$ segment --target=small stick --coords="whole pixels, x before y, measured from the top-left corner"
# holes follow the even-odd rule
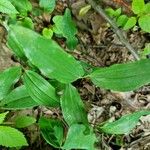
[[[114,31],[120,40],[120,41],[128,50],[134,57],[136,60],[140,60],[140,59],[138,55],[134,49],[131,45],[127,40],[124,35],[123,35],[121,30],[118,28],[116,24],[113,20],[113,19],[110,18],[101,7],[102,6],[100,6],[95,2],[93,1],[95,0],[87,0],[89,3],[93,8],[94,9],[109,23],[112,27]]]

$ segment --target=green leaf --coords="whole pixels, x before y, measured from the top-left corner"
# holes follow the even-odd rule
[[[17,22],[17,24],[28,28],[30,29],[34,29],[34,24],[31,18],[27,17],[26,17],[21,20]]]
[[[147,57],[145,56],[150,55],[150,43],[148,43],[145,47],[143,51],[141,53],[142,57]]]
[[[69,126],[75,123],[82,123],[86,124],[88,123],[87,118],[87,114],[85,110],[84,105],[82,101],[78,92],[75,87],[74,87],[70,84],[68,85],[66,85],[66,87],[64,91],[63,95],[61,99],[61,107],[63,115],[63,116],[65,120]]]
[[[91,4],[90,6],[89,4],[81,8],[79,12],[79,16],[83,16],[87,14],[87,13],[91,8]]]
[[[24,133],[22,133],[16,129],[10,127],[4,126],[0,126],[0,145],[7,147],[15,147],[28,146],[28,144],[23,134]]]
[[[54,107],[59,106],[59,101],[57,97],[55,92],[55,88],[47,81],[41,76],[36,73],[32,71],[27,70],[29,71],[25,71],[25,73],[23,77],[23,80],[27,90],[29,94],[38,104],[43,105],[50,106]]]
[[[30,1],[28,0],[18,0],[20,1],[16,0],[10,0],[12,3],[21,14],[27,16],[27,12],[30,12],[32,9],[32,5]]]
[[[90,131],[86,131],[86,126],[85,126],[81,124],[74,124],[70,126],[67,136],[65,143],[63,146],[63,149],[67,149],[65,150],[72,149],[82,149],[91,150],[95,150],[94,145],[94,144],[97,140],[95,135],[92,130],[93,129],[87,129]]]
[[[18,87],[11,92],[1,101],[0,106],[1,107],[4,109],[10,109],[8,110],[12,109],[10,110],[24,109],[31,108],[39,105],[29,96],[29,95],[25,87],[26,86],[21,86],[19,87]]]
[[[121,14],[121,8],[117,8],[119,9],[116,9],[113,15],[116,17],[119,17]]]
[[[25,61],[27,59],[24,53],[23,48],[19,43],[19,42],[16,37],[14,33],[13,33],[11,29],[9,29],[7,39],[7,44],[10,49],[15,53],[15,55]]]
[[[55,0],[40,0],[40,4],[39,2],[40,7],[44,8],[44,11],[49,13],[53,12],[53,11],[55,8],[56,3]]]
[[[147,14],[150,13],[150,3],[147,3],[146,5],[145,3],[144,12],[145,13]]]
[[[31,30],[18,26],[11,26],[11,29],[13,33],[19,44],[23,49],[27,57],[33,65],[34,65],[40,69],[43,74],[50,78],[54,78],[63,83],[69,83],[74,81],[77,79],[82,77],[84,73],[83,69],[79,62],[74,59],[70,54],[68,54],[55,42],[53,40],[47,39]]]
[[[78,42],[77,38],[75,36],[77,32],[77,30],[73,21],[72,20],[70,10],[67,8],[65,11],[64,16],[59,16],[61,15],[55,16],[53,17],[53,21],[55,24],[54,33],[55,31],[58,35],[58,33],[64,37],[65,37],[67,41],[66,42],[67,45],[69,49],[74,49],[76,46]]]
[[[139,25],[143,31],[150,33],[150,14],[146,15],[140,16],[139,21],[138,19]]]
[[[114,17],[115,11],[114,9],[110,8],[106,8],[105,10],[107,14],[111,17]]]
[[[105,8],[106,13],[111,17],[119,17],[121,14],[121,8],[119,8],[115,10],[111,8],[107,8],[106,10]]]
[[[145,4],[144,0],[133,0],[132,3],[132,10],[134,13],[135,14],[139,14],[143,13],[145,8]]]
[[[29,116],[17,116],[14,121],[14,124],[16,128],[24,128],[29,126],[35,123],[36,121],[37,120],[33,117]]]
[[[123,27],[126,23],[128,21],[128,17],[126,15],[122,15],[118,17],[116,23],[117,21],[117,25]]]
[[[126,115],[125,115],[118,120],[113,122],[107,123],[103,126],[99,128],[102,131],[106,133],[113,134],[129,134],[132,129],[136,126],[141,116],[145,115],[149,115],[150,113],[150,111],[142,110],[144,111],[138,111],[134,113]]]
[[[9,0],[0,0],[0,12],[8,14],[17,14],[18,13],[14,6],[12,4]]]
[[[0,100],[1,100],[10,92],[11,88],[19,79],[21,75],[21,68],[19,67],[13,67],[11,68],[10,68],[0,73]]]
[[[62,144],[64,135],[63,132],[63,125],[59,120],[53,119],[47,119],[43,117],[41,117],[39,121],[40,130],[43,137],[46,141],[49,144],[56,148],[60,148]]]
[[[0,116],[0,124],[2,124],[6,116],[9,112],[3,112],[5,113],[1,113]]]
[[[53,35],[53,30],[48,28],[44,28],[42,32],[43,36],[49,39],[51,39]]]
[[[100,68],[95,71],[91,74],[89,76],[92,80],[93,83],[98,86],[101,87],[108,89],[110,89],[116,91],[129,91],[134,90],[150,82],[150,68],[149,70],[150,64],[150,60],[148,59],[144,59],[146,60],[142,60],[130,63],[124,64],[117,64],[107,68]]]
[[[137,21],[135,17],[130,17],[126,23],[123,28],[124,30],[128,30],[135,26],[136,25],[136,21]]]

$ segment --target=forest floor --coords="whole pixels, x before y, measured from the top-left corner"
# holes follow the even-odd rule
[[[77,26],[78,30],[77,36],[79,41],[77,48],[73,52],[69,52],[73,55],[78,59],[88,63],[96,67],[107,67],[114,64],[127,62],[134,61],[134,58],[122,44],[116,35],[100,15],[95,12],[94,10],[90,10],[87,14],[82,17],[78,15],[81,8],[86,4],[85,0],[72,0],[68,1],[62,0],[58,0],[56,8],[54,12],[50,15],[46,14],[33,19],[37,30],[40,34],[44,27],[48,27],[51,23],[51,19],[54,15],[58,14],[62,15],[67,7],[71,10],[73,19]],[[150,85],[146,85],[135,91],[125,92],[116,92],[95,87],[91,82],[87,80],[83,79],[75,82],[74,84],[78,89],[87,109],[89,122],[93,125],[109,120],[107,119],[115,120],[126,114],[134,112],[138,110],[146,109],[150,109]],[[101,134],[101,141],[98,145],[99,149],[105,150],[126,150],[150,150],[150,115],[141,117],[139,122],[135,129],[128,135],[121,136],[122,146],[116,143],[118,137],[105,134]],[[5,69],[13,65],[19,64],[14,59],[13,55],[6,45],[6,41],[5,37],[6,33],[3,27],[0,27],[0,71]],[[138,51],[142,49],[146,43],[150,42],[150,35],[142,33],[139,30],[135,31],[124,32],[132,46]],[[32,146],[31,148],[27,148],[28,150],[32,149],[43,150],[49,150],[53,149],[42,140],[38,133],[38,129],[29,128],[28,131],[25,131],[30,142]],[[56,118],[59,112],[58,110],[48,110],[45,108],[41,110],[47,115],[49,114]],[[115,8],[124,7],[117,3],[113,2],[108,5]],[[39,110],[28,110],[19,113],[34,113],[35,116]],[[58,42],[62,47],[66,48],[64,43],[64,39],[60,39]],[[106,1],[103,7],[107,6],[107,0]],[[34,1],[33,3],[35,6],[36,4]],[[44,149],[41,147],[45,147]]]

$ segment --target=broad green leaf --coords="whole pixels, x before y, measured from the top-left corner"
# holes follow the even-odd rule
[[[150,33],[150,14],[146,14],[148,15],[144,15],[140,17],[138,21],[139,25],[143,31]]]
[[[130,63],[113,65],[113,66],[106,68],[100,68],[95,71],[89,75],[89,76],[94,84],[100,87],[113,90],[116,91],[129,91],[137,89],[142,86],[149,83],[150,81],[150,68],[149,70],[150,64],[150,60],[148,59],[144,59],[146,60],[142,60]]]
[[[0,12],[8,14],[17,14],[18,13],[14,6],[12,4],[9,0],[0,0]]]
[[[70,126],[67,136],[66,140],[63,146],[63,149],[69,150],[70,149],[81,149],[92,150],[96,150],[96,148],[94,148],[94,144],[97,140],[95,135],[92,130],[93,129],[86,129],[86,126],[85,126],[81,124],[74,124]]]
[[[64,91],[63,95],[61,99],[61,107],[63,115],[63,116],[65,120],[69,126],[75,123],[82,123],[86,124],[88,123],[87,118],[87,114],[85,110],[84,105],[82,101],[78,92],[75,87],[74,87],[70,84],[68,85],[66,85],[66,87]]]
[[[0,116],[0,124],[2,124],[5,119],[6,115],[10,112],[3,112],[5,113],[1,113]]]
[[[30,70],[26,71],[25,72],[25,73],[23,77],[23,80],[27,90],[29,94],[37,103],[41,105],[45,105],[54,107],[59,106],[59,101],[57,97],[55,92],[55,88],[47,81],[41,76],[36,73],[32,71],[28,71]]]
[[[67,8],[65,11],[64,16],[59,16],[61,15],[55,16],[53,17],[53,21],[55,24],[54,33],[55,31],[58,35],[58,33],[64,37],[66,38],[66,43],[69,49],[74,49],[76,46],[78,42],[77,38],[75,36],[77,32],[77,30],[73,21],[71,17],[71,14],[69,9]]]
[[[23,134],[24,133],[22,133],[16,129],[10,127],[4,126],[0,126],[0,145],[7,147],[15,147],[28,146],[28,144]]]
[[[126,15],[122,15],[118,17],[116,23],[117,21],[117,25],[123,27],[126,23],[128,21],[128,17]]]
[[[56,148],[60,148],[62,144],[64,135],[63,130],[63,125],[59,120],[53,119],[49,119],[42,117],[41,117],[39,121],[40,130],[43,137],[46,141],[49,144]]]
[[[14,121],[14,124],[16,128],[24,128],[29,126],[35,123],[36,121],[37,120],[33,117],[29,116],[17,116]]]
[[[27,59],[24,53],[23,48],[19,43],[19,42],[16,37],[14,33],[15,32],[10,31],[12,30],[10,28],[8,33],[7,40],[7,44],[10,49],[15,53],[15,55],[23,60],[26,60]]]
[[[27,16],[27,12],[30,12],[32,9],[32,5],[30,1],[28,0],[10,0],[12,3],[21,14]]]
[[[135,26],[136,25],[136,21],[137,21],[135,17],[130,17],[125,24],[123,28],[124,30],[128,30]]]
[[[150,113],[150,111],[142,110],[144,111],[138,111],[134,113],[126,115],[125,115],[118,120],[113,122],[107,123],[103,126],[99,128],[101,131],[106,133],[113,134],[129,134],[132,129],[136,126],[141,116],[145,115],[149,115]]]
[[[144,12],[145,13],[147,14],[150,13],[150,3],[147,3],[146,5],[145,3]]]
[[[89,4],[81,8],[79,12],[79,16],[83,16],[87,14],[86,13],[91,9],[91,4],[90,6]]]
[[[145,4],[144,0],[133,0],[132,3],[132,10],[134,13],[135,14],[139,14],[143,13],[145,8]]]
[[[21,68],[19,67],[13,67],[11,68],[10,68],[0,73],[0,100],[2,100],[10,91],[13,85],[17,82],[21,75]]]
[[[55,0],[40,0],[40,4],[39,2],[40,7],[44,8],[44,11],[49,13],[53,12],[53,11],[55,8],[56,3]]]
[[[43,36],[49,39],[51,39],[53,35],[53,30],[48,28],[44,28],[42,32]]]
[[[32,108],[36,106],[38,106],[38,105],[29,95],[25,87],[26,86],[22,86],[18,87],[11,92],[1,101],[0,106],[1,107],[4,109],[14,110],[23,109]]]
[[[27,57],[33,65],[34,65],[40,69],[43,74],[50,78],[54,78],[63,83],[69,83],[74,81],[77,79],[82,77],[84,73],[83,69],[79,62],[74,59],[70,54],[68,54],[55,42],[53,40],[47,39],[33,31],[19,26],[11,26],[11,31],[17,40],[19,44],[23,49]]]

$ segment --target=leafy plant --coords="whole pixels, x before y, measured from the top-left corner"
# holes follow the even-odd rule
[[[0,145],[7,147],[14,147],[27,146],[28,144],[23,134],[24,133],[22,133],[18,130],[14,128],[7,126],[3,126],[4,122],[4,120],[6,116],[9,113],[7,112],[3,113],[1,113],[0,116]]]
[[[139,26],[142,30],[142,31],[150,33],[150,24],[149,26],[150,18],[150,3],[145,3],[144,0],[133,0],[132,3],[132,8],[131,8],[134,14],[134,16],[128,17],[128,16],[123,14],[122,16],[121,12],[122,13],[120,8],[116,10],[114,10],[111,8],[106,9],[106,11],[111,17],[115,18],[116,22],[117,22],[118,26],[122,27],[125,31],[126,30],[133,28],[138,22]]]
[[[71,18],[71,14],[69,9],[66,9],[65,12],[64,16],[54,16],[53,21],[55,24],[54,28],[53,29],[55,33],[66,38],[66,43],[68,47],[68,48],[73,49],[76,47],[78,41],[76,37],[75,36],[77,32],[77,30],[74,23]]]
[[[32,108],[36,106],[59,109],[62,111],[63,120],[48,118],[41,116],[38,122],[41,134],[48,144],[56,148],[63,149],[86,149],[91,150],[96,149],[94,145],[97,139],[93,129],[88,122],[86,109],[78,91],[73,85],[73,82],[83,78],[90,79],[96,86],[107,89],[118,91],[129,91],[134,90],[146,84],[150,83],[150,73],[149,68],[150,64],[150,60],[146,59],[123,64],[118,64],[105,68],[96,68],[75,59],[72,55],[67,53],[57,42],[53,40],[52,35],[53,31],[57,38],[57,36],[66,38],[66,44],[69,49],[74,49],[77,44],[77,40],[76,36],[77,30],[74,23],[71,18],[71,13],[69,9],[66,9],[64,15],[53,16],[53,20],[54,24],[53,28],[46,28],[43,32],[43,36],[35,32],[32,20],[27,13],[32,11],[32,7],[30,1],[26,0],[22,1],[25,6],[15,0],[11,0],[6,2],[2,1],[0,3],[0,12],[8,14],[3,23],[8,31],[7,44],[9,47],[20,61],[20,67],[12,67],[0,73],[0,105],[1,109],[14,110]],[[95,128],[103,132],[111,134],[127,134],[133,129],[142,115],[150,114],[150,111],[141,111],[125,116],[120,119],[112,123],[106,123],[104,126]],[[4,146],[15,147],[28,145],[22,133],[11,127],[1,125],[0,128],[0,144]],[[132,8],[137,16],[129,18],[125,15],[121,15],[121,8],[115,11],[109,10],[113,16],[118,17],[117,22],[126,29],[133,27],[136,23],[137,18],[139,21],[143,15],[148,14],[148,4],[139,7],[134,0]],[[37,121],[35,118],[27,116],[19,116],[13,121],[15,128],[21,128],[29,126]],[[54,1],[46,1],[40,0],[40,5],[46,12],[50,13],[55,9]],[[0,123],[2,124],[7,113],[8,112],[0,114]],[[83,15],[90,9],[89,5],[81,11]],[[22,21],[20,23],[17,16],[17,13]],[[13,85],[17,83],[17,88]],[[90,71],[85,70],[89,67]],[[137,10],[141,7],[142,7],[142,10]],[[124,125],[130,125],[125,128]],[[117,131],[116,128],[120,128]],[[26,24],[26,19],[28,20]]]

